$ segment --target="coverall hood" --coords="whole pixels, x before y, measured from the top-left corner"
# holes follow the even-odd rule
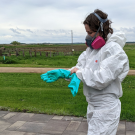
[[[125,46],[126,40],[125,34],[122,32],[114,32],[113,34],[109,33],[107,37],[107,42],[106,43],[112,42],[116,42],[117,43],[123,48]]]

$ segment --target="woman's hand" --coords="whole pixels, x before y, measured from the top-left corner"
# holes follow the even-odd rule
[[[74,67],[71,71],[71,74],[78,72],[76,71],[79,70],[79,69],[75,67],[75,69]]]

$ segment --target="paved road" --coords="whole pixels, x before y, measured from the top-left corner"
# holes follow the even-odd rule
[[[0,67],[0,72],[17,72],[30,73],[46,73],[48,71],[56,69],[61,69],[59,68],[34,68],[20,67]],[[130,70],[128,74],[129,75],[135,75],[135,70]],[[70,69],[68,68],[60,68],[63,69]]]
[[[64,116],[49,115],[43,114],[25,113],[21,113],[4,111],[0,111],[0,135],[87,135],[87,128],[88,128],[86,119],[82,117]],[[120,121],[117,133],[117,135],[135,135],[135,123],[132,122]]]

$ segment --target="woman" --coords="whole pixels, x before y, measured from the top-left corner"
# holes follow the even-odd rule
[[[75,72],[77,76],[83,83],[83,92],[86,97],[86,101],[88,102],[87,111],[88,132],[87,135],[116,135],[117,130],[119,122],[121,110],[121,103],[119,99],[122,95],[122,88],[121,83],[124,79],[128,73],[129,69],[129,63],[128,58],[123,49],[126,41],[124,33],[120,32],[113,33],[113,30],[110,25],[111,21],[107,19],[107,14],[98,9],[93,12],[87,16],[83,23],[85,27],[87,34],[86,39],[87,49],[79,56],[77,66],[70,68],[71,74]]]

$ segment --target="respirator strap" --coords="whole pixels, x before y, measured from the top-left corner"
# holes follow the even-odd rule
[[[103,23],[104,23],[109,19],[105,18],[107,19],[102,19],[99,15],[94,12],[93,14],[98,18],[101,23],[100,22],[101,31],[103,31]]]
[[[99,31],[101,26],[100,25],[96,33],[92,39],[91,44],[93,42],[97,35]]]

